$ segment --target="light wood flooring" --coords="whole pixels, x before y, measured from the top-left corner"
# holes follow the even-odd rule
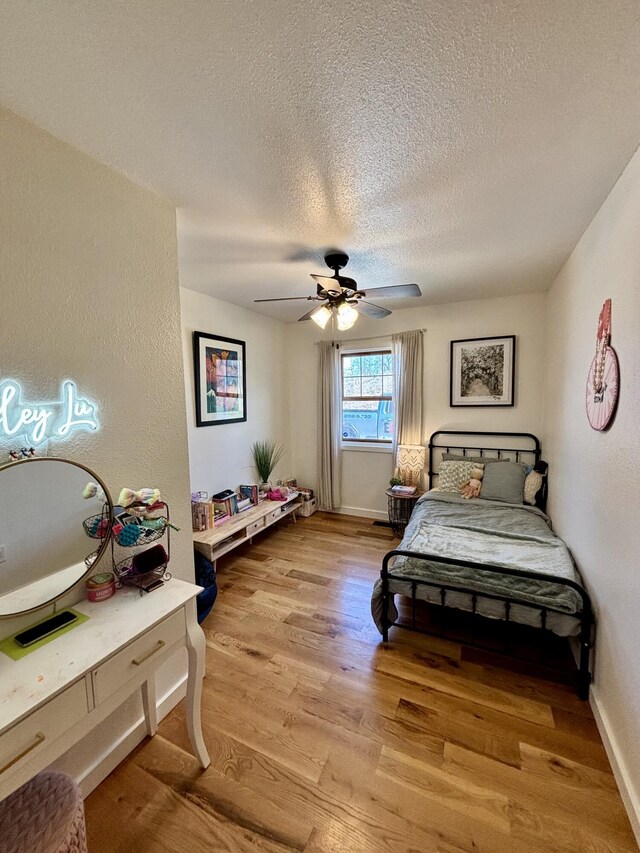
[[[384,553],[397,543],[389,531],[362,519],[318,513],[295,524],[285,521],[218,563],[219,601],[203,625],[207,641],[207,668],[203,696],[203,731],[213,764],[203,773],[189,751],[182,704],[163,721],[157,736],[142,743],[85,802],[90,853],[164,851],[192,853],[203,851],[300,851],[307,853],[420,853],[554,851],[631,851],[637,848],[588,704],[581,702],[569,687],[498,667],[491,658],[444,640],[392,629],[390,647],[384,648],[369,615],[369,596]]]

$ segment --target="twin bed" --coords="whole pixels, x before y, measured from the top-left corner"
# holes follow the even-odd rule
[[[503,620],[507,627],[513,622],[540,629],[541,648],[548,631],[562,637],[578,637],[580,651],[577,684],[579,695],[586,700],[591,679],[590,652],[593,644],[594,622],[590,599],[567,546],[554,534],[544,510],[546,503],[546,477],[535,497],[536,505],[481,498],[465,499],[452,490],[442,492],[436,487],[443,458],[483,460],[487,465],[508,460],[520,467],[540,462],[540,441],[529,433],[478,433],[442,431],[432,434],[429,444],[429,491],[419,499],[399,547],[385,555],[380,579],[376,583],[372,597],[372,616],[386,643],[391,626],[420,630],[416,617],[416,602],[421,600],[440,607],[440,634],[444,634],[444,618],[447,607],[470,612],[475,617]],[[406,596],[411,602],[411,620],[399,621],[394,595]]]

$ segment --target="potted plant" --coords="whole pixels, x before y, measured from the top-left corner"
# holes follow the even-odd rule
[[[263,486],[268,486],[269,477],[277,464],[284,455],[285,450],[283,445],[274,441],[255,441],[251,448],[255,468]]]

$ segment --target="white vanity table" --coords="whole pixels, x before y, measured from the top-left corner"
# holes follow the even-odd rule
[[[5,797],[54,761],[101,723],[135,691],[141,688],[148,734],[153,735],[157,728],[155,672],[176,651],[185,646],[188,652],[187,723],[192,750],[204,768],[210,764],[201,729],[200,709],[205,647],[204,634],[197,623],[195,598],[201,588],[173,578],[159,589],[141,596],[137,589],[121,589],[109,600],[97,603],[84,602],[73,606],[91,618],[17,661],[0,654],[0,799]]]

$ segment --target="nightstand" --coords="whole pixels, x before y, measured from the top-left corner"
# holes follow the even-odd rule
[[[403,495],[395,493],[390,488],[385,491],[388,498],[388,508],[389,522],[395,536],[401,538],[408,523],[417,500],[425,493],[419,490],[412,495]]]

